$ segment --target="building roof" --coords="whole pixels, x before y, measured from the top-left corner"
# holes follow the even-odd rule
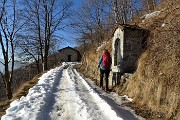
[[[71,49],[75,51],[80,55],[81,55],[79,51],[73,48],[68,46],[68,47],[63,48],[57,51],[59,51],[60,52],[66,49]]]
[[[112,38],[114,35],[115,31],[119,28],[122,30],[126,29],[130,29],[139,30],[137,29],[141,30],[145,30],[144,31],[146,30],[136,25],[124,24],[115,24],[114,31],[113,29]]]
[[[135,29],[144,29],[136,25],[124,24],[116,24],[115,26],[116,30],[118,28],[122,29],[126,28]]]

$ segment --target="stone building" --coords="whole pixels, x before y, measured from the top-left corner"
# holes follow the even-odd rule
[[[81,55],[79,51],[75,49],[68,46],[69,47],[66,47],[62,49],[58,50],[60,55],[60,58],[62,62],[79,62],[81,59]]]
[[[133,72],[136,68],[137,66],[137,62],[139,57],[145,48],[146,46],[146,40],[148,36],[149,32],[148,31],[137,26],[131,25],[118,25],[115,29],[112,40],[112,67],[113,77],[118,77],[122,75],[124,73],[129,73]]]

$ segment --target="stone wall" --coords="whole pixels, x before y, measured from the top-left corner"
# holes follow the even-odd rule
[[[142,52],[142,43],[143,35],[143,31],[138,29],[137,30],[131,29],[125,29],[124,34],[125,34],[124,37],[124,49],[123,53],[124,52],[123,60],[124,66],[123,64],[124,68],[124,72],[130,72],[135,70],[136,68],[138,59]]]

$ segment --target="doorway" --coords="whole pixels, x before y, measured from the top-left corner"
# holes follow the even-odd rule
[[[121,55],[120,44],[120,39],[118,39],[120,38],[116,39],[114,47],[115,48],[114,59],[114,66],[119,66],[122,59]]]
[[[68,62],[71,62],[71,56],[73,55],[68,55]]]

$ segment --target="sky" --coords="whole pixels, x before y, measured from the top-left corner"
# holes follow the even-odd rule
[[[62,43],[61,42],[60,48],[63,48],[68,46],[72,47],[76,47],[77,46],[75,42],[75,40],[80,36],[78,36],[71,31],[72,30],[66,29],[63,31],[61,31],[61,33],[65,40],[63,41],[67,41]],[[73,3],[72,10],[75,11],[79,10],[82,4],[82,2],[85,0],[72,0]]]
[[[6,110],[6,114],[0,120],[124,120],[122,119],[144,120],[144,118],[136,115],[130,108],[120,107],[123,103],[131,102],[134,100],[126,96],[120,96],[114,92],[108,93],[103,91],[102,89],[95,85],[93,81],[89,79],[84,77],[73,68],[74,64],[75,65],[79,63],[63,63],[63,65],[50,70],[42,75],[39,79],[38,83],[36,85],[29,89],[27,96],[25,98],[24,96],[19,99],[15,100],[11,103],[9,108]]]
[[[60,31],[60,33],[63,38],[63,41],[62,39],[63,42],[62,41],[58,47],[58,49],[60,49],[68,46],[72,47],[76,47],[76,42],[75,41],[77,37],[78,39],[78,36],[71,31],[68,29],[70,28],[66,29],[64,30],[66,31]],[[74,11],[78,10],[81,6],[81,5],[84,0],[72,0],[73,4],[72,9]],[[0,47],[0,56],[1,60],[3,57],[1,49],[1,45]]]

